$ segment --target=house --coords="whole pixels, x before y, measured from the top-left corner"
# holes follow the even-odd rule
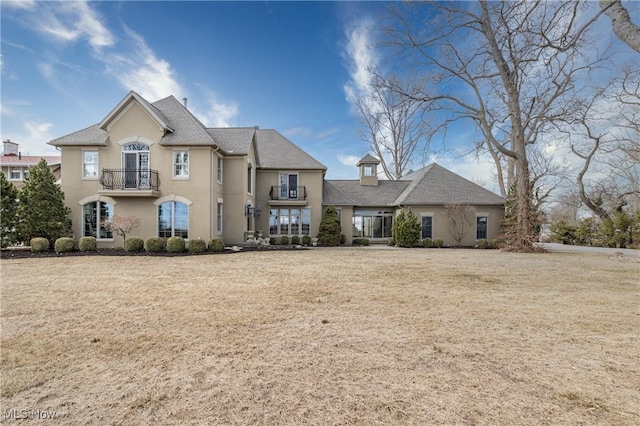
[[[132,90],[100,123],[48,142],[60,149],[62,156],[62,188],[72,213],[73,230],[76,237],[95,236],[101,247],[121,246],[122,241],[103,226],[103,221],[115,215],[138,217],[141,225],[132,233],[143,238],[181,236],[187,239],[222,239],[228,244],[242,244],[250,233],[260,233],[266,237],[317,235],[324,206],[332,204],[340,209],[343,232],[350,244],[352,238],[360,236],[387,242],[393,218],[403,207],[411,207],[422,219],[424,235],[447,240],[444,229],[446,211],[443,206],[447,202],[464,202],[478,207],[478,231],[467,239],[472,244],[477,236],[495,238],[502,215],[504,202],[502,198],[434,164],[416,172],[401,181],[384,181],[377,178],[378,159],[366,155],[359,164],[361,179],[350,181],[325,180],[326,167],[275,130],[255,127],[237,128],[207,128],[173,96],[151,103]]]
[[[43,159],[46,161],[55,177],[59,182],[61,171],[61,156],[29,156],[23,155],[19,150],[19,144],[8,140],[2,142],[3,151],[0,157],[0,169],[7,179],[11,183],[18,188],[22,187],[25,179],[29,176],[29,168],[38,164]]]

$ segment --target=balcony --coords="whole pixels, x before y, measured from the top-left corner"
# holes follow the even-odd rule
[[[299,186],[295,187],[289,186],[271,186],[269,196],[269,205],[306,205],[307,194],[305,186]]]
[[[149,169],[103,169],[101,176],[99,181],[103,188],[98,192],[101,194],[113,196],[140,197],[160,197],[158,171]]]

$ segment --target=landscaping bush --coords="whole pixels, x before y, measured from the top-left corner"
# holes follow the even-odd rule
[[[300,240],[299,236],[295,235],[291,237],[291,244],[294,245],[298,245],[300,244]]]
[[[365,238],[357,238],[353,240],[352,244],[355,246],[368,246],[369,244],[369,239]]]
[[[196,240],[191,240],[189,243],[188,247],[189,253],[202,253],[206,252],[207,248],[206,242],[204,240],[198,239]]]
[[[130,237],[125,240],[124,247],[125,251],[130,252],[140,252],[144,250],[144,241],[142,238],[136,237]]]
[[[432,248],[433,246],[433,240],[430,238],[424,238],[422,242],[424,248]]]
[[[433,240],[433,246],[437,248],[442,248],[444,245],[444,243],[442,239],[441,239],[438,238]]]
[[[54,244],[54,249],[56,253],[62,253],[71,252],[75,250],[76,245],[74,239],[69,237],[61,237],[56,240]]]
[[[312,241],[310,236],[308,235],[304,235],[302,238],[302,244],[306,246],[310,246]]]
[[[183,253],[185,250],[185,241],[183,237],[175,236],[174,237],[170,237],[167,241],[166,248],[168,252],[173,253]]]
[[[288,236],[285,235],[281,237],[280,244],[283,245],[287,245],[289,244],[289,240]]]
[[[276,239],[272,237],[269,240],[270,245],[275,245],[276,243]]]
[[[480,239],[478,240],[477,241],[477,248],[480,249],[485,249],[489,248],[489,244],[487,240],[485,239]]]
[[[498,239],[494,239],[490,241],[490,248],[497,249],[499,248],[499,243]]]
[[[97,241],[95,237],[94,237],[88,236],[90,237],[83,237],[79,239],[78,243],[78,247],[79,251],[83,252],[90,251],[97,251]]]
[[[387,242],[387,245],[390,246],[395,246],[395,242],[394,238],[389,238]]]
[[[211,252],[224,252],[225,247],[224,242],[220,239],[211,239],[209,243],[208,250]]]
[[[149,253],[155,253],[162,252],[164,248],[165,242],[166,241],[162,238],[158,237],[150,237],[145,241],[144,246],[144,250]]]
[[[341,239],[341,224],[335,206],[331,205],[328,206],[323,215],[320,224],[319,231],[317,236],[318,242],[321,246],[339,246]]]
[[[415,214],[409,208],[406,214],[403,209],[393,223],[393,231],[392,231],[394,239],[397,245],[401,247],[405,247],[409,248],[414,246],[419,240],[421,227]]]
[[[346,236],[345,234],[341,234],[340,237],[340,245],[345,245],[346,241]]]
[[[46,252],[49,250],[50,244],[48,240],[48,239],[41,237],[37,237],[30,240],[31,252],[36,253]]]

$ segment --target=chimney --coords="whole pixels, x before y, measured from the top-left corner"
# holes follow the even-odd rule
[[[185,96],[183,99],[183,104],[186,109],[187,107],[187,102],[188,100]]]
[[[19,151],[19,144],[11,141],[8,139],[2,142],[3,148],[3,154],[4,156],[15,155],[13,156],[18,155]]]

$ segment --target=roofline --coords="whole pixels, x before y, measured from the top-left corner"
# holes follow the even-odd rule
[[[131,99],[135,99],[152,117],[161,127],[167,131],[173,132],[173,129],[154,111],[150,108],[151,104],[133,90],[131,90],[119,103],[116,107],[112,109],[109,113],[97,126],[104,131],[109,122],[122,111],[123,108],[129,103]]]

